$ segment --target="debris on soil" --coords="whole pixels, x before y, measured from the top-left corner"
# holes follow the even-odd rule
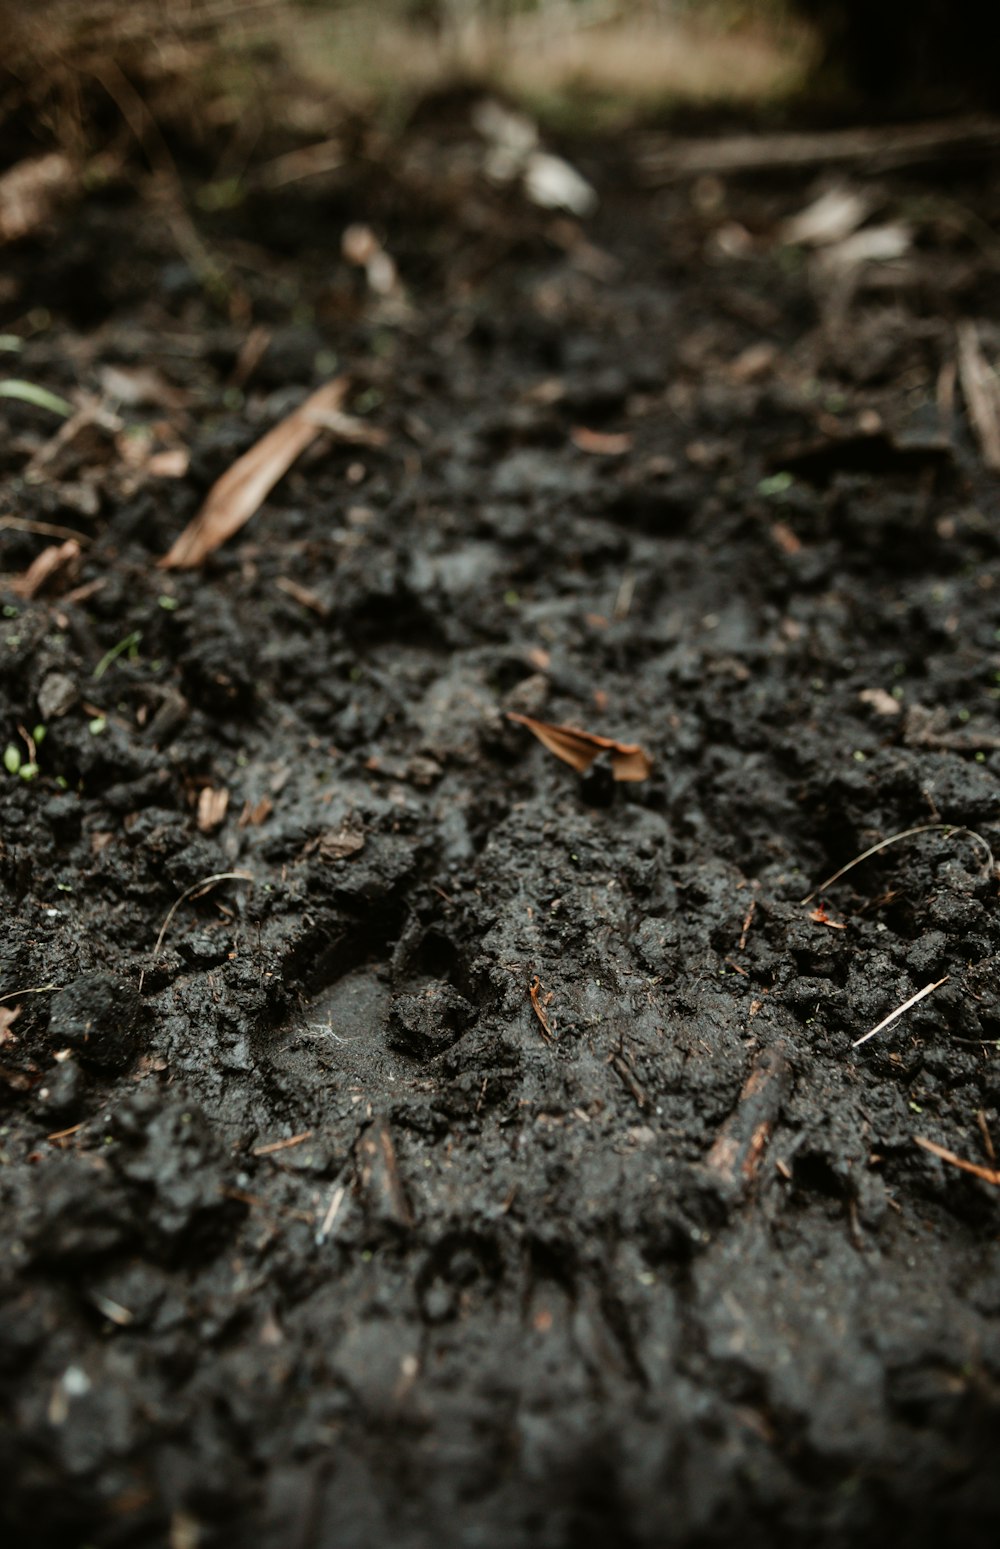
[[[515,712],[507,712],[508,719],[524,726],[552,753],[582,774],[588,771],[596,759],[605,752],[609,753],[613,777],[617,781],[637,782],[648,779],[652,769],[652,761],[639,745],[624,743],[609,739],[569,726],[546,723]]]
[[[163,568],[196,568],[251,519],[272,489],[329,422],[322,417],[341,409],[350,383],[342,376],[320,387],[240,458],[215,484],[198,514],[179,536],[160,563]]]

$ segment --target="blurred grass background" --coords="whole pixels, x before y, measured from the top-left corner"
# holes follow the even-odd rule
[[[997,10],[968,0],[164,0],[0,0],[0,166],[47,144],[90,154],[126,122],[153,158],[156,134],[182,133],[187,146],[218,141],[219,132],[317,134],[339,113],[357,113],[397,126],[423,95],[461,82],[492,87],[528,109],[546,125],[585,133],[633,124],[665,123],[691,112],[801,118],[952,110],[995,100],[1000,88],[993,66]]]

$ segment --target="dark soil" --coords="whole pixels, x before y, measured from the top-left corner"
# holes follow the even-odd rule
[[[44,723],[35,779],[0,771],[2,924],[0,1091],[2,1518],[18,1545],[370,1549],[993,1542],[1000,1515],[1000,1254],[997,1187],[927,1152],[919,1136],[986,1170],[1000,1141],[1000,922],[991,854],[1000,826],[1000,502],[955,382],[956,323],[973,318],[988,359],[1000,343],[1000,175],[994,162],[869,180],[878,219],[911,222],[910,251],[837,280],[777,229],[819,191],[813,175],[645,189],[630,144],[570,151],[602,196],[583,228],[486,181],[478,141],[459,110],[422,118],[392,145],[363,140],[336,171],[198,217],[199,249],[172,204],[118,178],[6,252],[0,330],[25,339],[0,372],[63,394],[106,392],[104,412],[53,448],[47,410],[5,399],[4,486],[3,573],[2,742],[31,764],[27,734]],[[384,447],[317,442],[243,531],[194,573],[156,567],[217,476],[335,370],[351,374],[350,410],[388,434]],[[582,779],[504,715],[508,709],[644,745],[656,762],[648,782],[616,785],[602,759]],[[399,267],[405,294],[381,300],[340,254],[349,222],[369,222]],[[38,523],[79,533],[80,548],[29,601],[12,586],[54,536]],[[930,824],[867,861],[805,905],[811,887],[877,841]],[[863,1048],[850,1046],[917,991],[946,980]],[[148,455],[187,447],[182,477],[154,476]]]

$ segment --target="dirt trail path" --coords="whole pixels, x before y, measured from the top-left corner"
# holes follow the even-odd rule
[[[70,399],[76,415],[56,443],[51,408],[8,397],[3,441],[0,842],[1,1515],[21,1543],[76,1546],[525,1547],[895,1542],[989,1542],[996,1523],[1000,1284],[994,1144],[1000,1145],[997,830],[1000,787],[1000,513],[988,433],[1000,337],[999,178],[988,161],[850,180],[812,227],[783,228],[823,191],[815,170],[646,188],[631,144],[570,154],[601,200],[586,218],[546,211],[486,178],[482,141],[462,115],[423,119],[398,144],[199,218],[195,244],[170,214],[113,185],[8,249],[0,323],[23,340],[0,373]],[[244,528],[194,571],[157,568],[218,477],[322,382],[343,372],[351,425],[320,434]],[[649,779],[617,783],[604,756],[581,777],[505,712],[639,744],[654,761]],[[814,886],[874,843],[913,828],[809,902]],[[937,986],[862,1047],[850,1046],[929,984]],[[981,1168],[972,1177],[917,1139]]]

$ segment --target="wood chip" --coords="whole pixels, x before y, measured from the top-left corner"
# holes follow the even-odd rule
[[[570,726],[547,723],[513,712],[507,712],[508,719],[524,726],[555,756],[581,773],[585,773],[603,752],[610,753],[613,777],[616,781],[639,782],[648,778],[652,770],[652,759],[639,745],[623,743],[596,735]]]
[[[199,794],[197,812],[197,827],[203,833],[209,833],[221,826],[225,819],[229,801],[229,791],[223,788],[204,787]]]
[[[246,524],[295,461],[323,430],[322,418],[340,411],[347,392],[348,378],[341,376],[324,385],[262,438],[221,476],[213,487],[199,513],[177,539],[160,564],[163,568],[195,568]]]

